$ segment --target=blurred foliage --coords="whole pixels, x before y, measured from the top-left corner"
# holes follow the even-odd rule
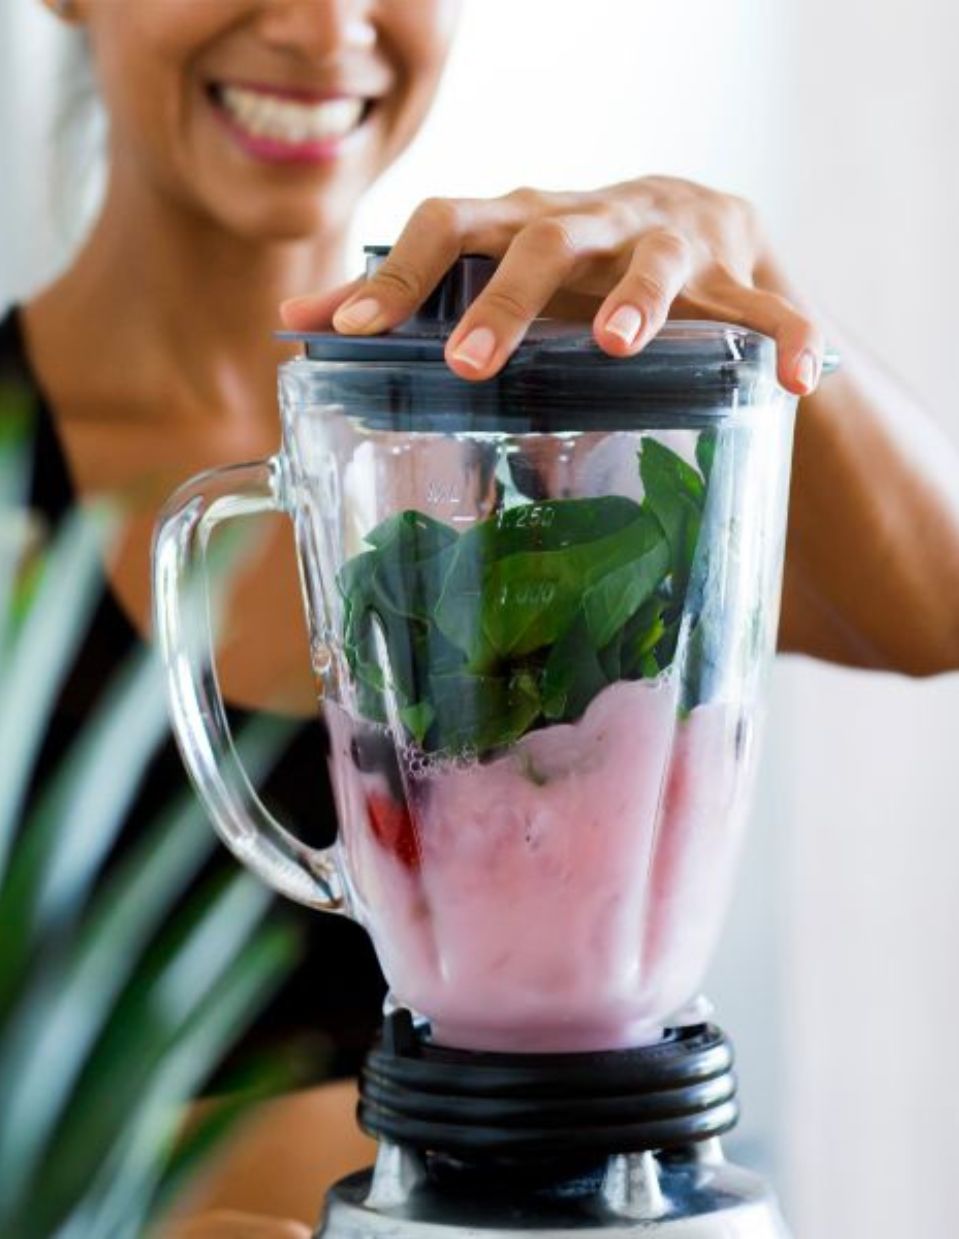
[[[43,545],[25,504],[30,458],[30,410],[22,392],[0,385],[0,1107],[0,1234],[6,1239],[125,1239],[142,1233],[253,1098],[278,1083],[273,1067],[257,1074],[244,1091],[183,1131],[184,1108],[284,978],[298,953],[296,940],[287,929],[263,923],[271,896],[244,874],[196,883],[217,841],[189,789],[116,854],[114,850],[146,766],[168,733],[161,669],[151,650],[141,648],[121,669],[53,775],[33,789],[31,780],[59,691],[80,646],[102,588],[102,558],[114,524],[108,511],[83,509],[66,518],[49,545]],[[289,729],[266,719],[241,735],[238,745],[253,777],[264,774],[288,740]]]

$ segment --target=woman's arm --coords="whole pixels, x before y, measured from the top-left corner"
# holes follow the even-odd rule
[[[344,1176],[374,1162],[376,1144],[361,1132],[355,1121],[357,1094],[355,1082],[341,1081],[282,1096],[260,1104],[244,1121],[179,1203],[176,1214],[153,1239],[225,1239],[249,1235],[249,1239],[291,1239],[310,1232],[318,1220],[327,1190]],[[200,1103],[204,1108],[217,1103],[211,1101]]]
[[[795,448],[780,640],[781,647],[843,664],[923,675],[959,669],[959,453],[921,407],[879,364],[840,331],[831,329],[828,334],[843,356],[843,367],[800,405]]]
[[[851,342],[829,333],[843,354],[843,369],[820,387],[824,326],[807,313],[779,273],[752,208],[742,200],[676,179],[654,176],[587,193],[555,194],[526,189],[492,200],[430,200],[419,207],[376,275],[321,296],[296,299],[283,307],[286,323],[299,330],[331,325],[351,335],[387,330],[411,315],[459,254],[476,251],[501,259],[496,273],[449,337],[445,357],[463,379],[485,380],[502,367],[537,314],[571,296],[592,315],[596,342],[613,357],[637,354],[671,314],[732,322],[763,332],[777,341],[779,381],[803,400],[798,425],[781,633],[783,648],[851,665],[923,674],[959,668],[959,459],[921,410]]]

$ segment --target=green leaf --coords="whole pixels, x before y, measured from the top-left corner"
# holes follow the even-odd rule
[[[379,558],[376,552],[370,551],[361,553],[351,558],[341,567],[337,576],[337,582],[340,592],[353,614],[355,620],[369,607],[372,596],[372,580]]]
[[[578,717],[597,693],[617,679],[658,673],[668,641],[675,645],[700,528],[706,485],[696,470],[665,446],[647,437],[639,458],[645,493],[643,505],[617,495],[514,505],[461,534],[412,510],[384,520],[366,539],[374,549],[347,562],[338,581],[345,601],[343,643],[361,714],[376,722],[388,717],[387,694],[394,693],[401,723],[416,742],[427,749],[488,751],[509,743],[534,725]],[[698,457],[709,467],[709,442],[704,440]]]
[[[89,623],[102,583],[102,560],[114,523],[103,508],[75,513],[66,518],[54,545],[43,557],[43,565],[28,613],[20,627],[15,641],[0,659],[0,681],[4,685],[0,700],[0,830],[0,874],[2,878],[12,834],[21,813],[29,780],[49,719],[50,710]]]
[[[498,655],[516,657],[553,643],[568,627],[590,587],[618,569],[634,565],[651,555],[647,570],[655,573],[663,560],[657,548],[662,538],[658,525],[645,513],[638,510],[633,520],[610,535],[555,551],[516,553],[494,563],[487,572],[482,598],[483,632]],[[612,604],[613,596],[600,591],[593,600],[592,615],[597,627],[604,627],[603,608]]]
[[[169,1150],[181,1122],[183,1105],[197,1090],[255,1012],[262,1008],[285,974],[295,954],[295,941],[287,930],[277,927],[263,932],[231,956],[221,974],[180,1023],[162,1056],[153,1064],[134,1104],[125,1109],[112,1107],[115,1120],[110,1129],[106,1155],[99,1160],[99,1171],[87,1177],[90,1189],[77,1214],[84,1221],[80,1234],[109,1236],[128,1217],[143,1209],[157,1191],[162,1165],[157,1156],[158,1149]],[[34,1201],[33,1217],[55,1227],[57,1220],[47,1201],[41,1207]]]
[[[386,519],[366,536],[366,541],[379,552],[390,550],[402,558],[415,560],[430,557],[456,541],[458,535],[453,528],[418,511],[405,510]]]
[[[648,526],[648,549],[634,560],[609,573],[584,593],[582,602],[589,638],[595,650],[605,646],[647,600],[664,578],[669,568],[669,550],[659,530],[651,521]]]
[[[30,523],[25,501],[29,476],[29,434],[33,421],[33,403],[27,391],[20,385],[0,381],[0,672],[2,672],[2,658],[15,617],[11,601],[14,597],[18,574],[30,534]]]
[[[431,700],[435,713],[436,748],[440,751],[455,753],[474,750],[481,753],[512,743],[528,730],[540,712],[540,698],[534,677],[525,670],[509,676],[494,677],[462,674],[433,676],[430,683]]]
[[[712,471],[718,439],[718,432],[714,429],[702,430],[697,439],[695,451],[696,459],[706,485],[708,486]]]
[[[177,1205],[195,1177],[227,1138],[233,1134],[258,1104],[303,1086],[303,1079],[283,1061],[271,1056],[254,1063],[252,1072],[243,1081],[230,1081],[222,1094],[205,1099],[201,1113],[192,1116],[188,1130],[178,1138],[155,1194],[150,1213],[153,1220],[162,1219],[169,1210]],[[267,983],[272,987],[276,978],[272,975]]]
[[[243,874],[213,895],[209,887],[201,895],[205,910],[194,923],[181,921],[167,955],[159,954],[147,959],[115,1012],[113,1021],[88,1061],[66,1120],[60,1124],[46,1155],[43,1177],[54,1197],[75,1200],[100,1167],[128,1120],[143,1106],[145,1090],[153,1085],[162,1060],[208,1000],[211,992],[232,969],[244,948],[252,941],[271,899],[269,892]],[[15,1126],[11,1124],[11,1148],[3,1150],[3,1160],[15,1183],[24,1183],[20,1170],[27,1150],[15,1140]],[[0,1183],[0,1217],[6,1189]]]
[[[640,472],[645,491],[645,503],[663,528],[670,547],[674,590],[680,595],[684,594],[688,583],[698,538],[705,498],[705,484],[699,474],[672,450],[648,436],[643,441],[640,453]]]
[[[58,950],[48,950],[35,967],[29,989],[5,1024],[0,1041],[0,1078],[5,1081],[0,1119],[0,1148],[16,1146],[21,1165],[36,1165],[63,1114],[91,1048],[109,1020],[118,995],[133,974],[150,939],[176,906],[184,888],[218,844],[193,793],[187,791],[160,819],[104,885],[82,929]],[[237,748],[251,777],[259,780],[288,744],[291,728],[271,719],[256,720],[238,739]],[[57,1062],[57,1072],[49,1072],[49,1062]]]
[[[30,942],[68,926],[83,905],[102,864],[124,821],[123,815],[139,783],[145,765],[167,733],[168,721],[158,658],[152,650],[144,650],[124,668],[40,799],[24,828],[24,838],[0,895],[0,915],[8,949],[0,954],[0,1011],[11,993],[16,963],[28,958]]]
[[[435,711],[432,705],[427,701],[421,701],[412,705],[401,708],[399,712],[401,720],[418,744],[422,746],[426,736],[435,718]]]
[[[470,532],[462,537],[448,558],[447,569],[433,613],[433,621],[439,630],[453,646],[461,651],[470,668],[477,671],[491,670],[495,663],[495,653],[484,636],[482,624],[485,571],[485,560],[482,553],[483,539]]]
[[[579,718],[592,699],[608,685],[610,679],[590,637],[586,620],[582,616],[552,648],[544,669],[542,680],[543,715],[551,721],[574,721]]]

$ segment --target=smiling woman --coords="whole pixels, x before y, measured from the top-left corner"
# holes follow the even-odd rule
[[[375,25],[368,5],[257,4],[244,0],[199,5],[182,0],[133,7],[77,0],[71,14],[87,28],[112,129],[111,158],[115,182],[129,156],[151,183],[220,223],[263,238],[301,238],[310,231],[342,228],[357,197],[406,145],[419,126],[435,90],[453,29],[457,0],[426,0],[425,4],[377,6]],[[140,183],[130,177],[127,190]]]
[[[121,649],[148,639],[150,537],[160,502],[185,478],[214,464],[267,456],[276,443],[275,368],[291,351],[273,338],[282,301],[287,322],[364,334],[389,328],[412,313],[458,254],[472,249],[500,260],[497,274],[451,335],[446,360],[461,378],[482,382],[504,365],[536,314],[575,311],[592,321],[597,346],[615,359],[641,351],[669,315],[723,318],[775,337],[781,382],[803,398],[781,644],[854,665],[928,673],[959,666],[959,488],[954,454],[933,435],[922,412],[850,345],[843,374],[819,391],[824,331],[785,277],[755,212],[746,202],[682,180],[655,176],[557,194],[526,188],[495,198],[427,198],[371,281],[344,285],[344,244],[359,200],[418,132],[437,89],[458,16],[458,0],[165,0],[161,3],[72,0],[58,15],[82,31],[108,122],[106,188],[91,234],[62,275],[11,313],[0,334],[5,353],[32,386],[42,420],[32,500],[54,524],[72,500],[108,495],[122,501],[127,518],[120,546],[104,568],[104,599],[75,696],[61,705],[62,728],[78,726]],[[232,711],[270,709],[309,714],[315,705],[293,559],[285,525],[276,526],[239,572],[218,670]],[[205,1206],[311,1218],[323,1187],[322,1157],[337,1171],[364,1150],[346,1144],[350,1098],[342,1085],[335,1102],[273,1108],[202,1198]],[[378,1017],[382,982],[362,933],[347,922],[303,916],[312,938],[311,957],[248,1042],[321,1032],[329,1070],[351,1071]],[[294,747],[266,793],[319,844],[335,829],[319,733]],[[183,781],[175,752],[167,745],[144,792],[145,804]],[[595,132],[608,132],[607,100],[577,96]],[[582,60],[554,65],[571,87]],[[488,166],[495,160],[495,134],[481,153]],[[542,5],[543,31],[553,10]]]

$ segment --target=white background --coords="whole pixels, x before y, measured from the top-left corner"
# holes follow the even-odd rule
[[[436,111],[415,148],[365,203],[357,219],[356,242],[391,240],[414,204],[428,194],[491,194],[523,183],[555,188],[586,186],[652,171],[684,174],[753,197],[798,282],[902,374],[959,442],[959,409],[954,382],[959,245],[957,18],[950,0],[467,0],[457,49]],[[959,1011],[956,956],[959,945],[959,677],[920,684],[783,660],[777,672],[764,779],[733,915],[713,976],[712,992],[739,1045],[746,1111],[735,1151],[772,1172],[800,1239],[944,1239],[956,1233],[952,1178],[959,1159],[959,1121],[951,1068]],[[50,126],[58,95],[57,50],[37,0],[0,0],[0,303],[21,294],[58,263],[76,184],[48,180]]]

